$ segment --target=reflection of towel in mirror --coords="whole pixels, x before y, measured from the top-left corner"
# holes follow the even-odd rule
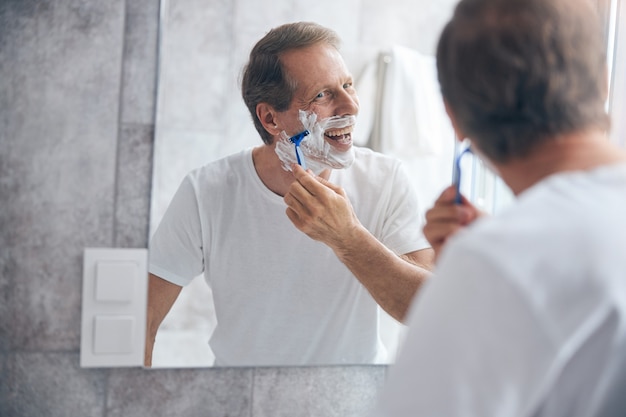
[[[412,178],[421,200],[428,205],[422,209],[427,209],[444,187],[450,184],[454,149],[454,133],[444,107],[438,83],[435,58],[402,46],[394,46],[388,51],[382,52],[376,61],[367,66],[357,82],[357,89],[361,103],[358,127],[360,131],[360,137],[369,138],[365,144],[373,149],[396,157],[402,160]]]
[[[380,141],[381,151],[397,155],[415,156],[426,155],[441,155],[447,142],[454,144],[449,122],[445,112],[439,88],[434,57],[423,55],[413,50],[399,46],[394,46],[388,55],[381,101],[380,126]]]

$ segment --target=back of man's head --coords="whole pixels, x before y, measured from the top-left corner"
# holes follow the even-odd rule
[[[440,38],[437,50],[437,64],[442,94],[453,114],[458,126],[480,149],[491,161],[502,162],[527,155],[539,143],[566,134],[590,128],[608,128],[608,119],[604,107],[607,91],[606,60],[599,20],[589,0],[463,0],[457,5],[453,18],[446,26]]]

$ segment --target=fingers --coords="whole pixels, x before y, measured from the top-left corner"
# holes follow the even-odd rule
[[[308,170],[305,171],[302,167],[296,164],[293,164],[292,171],[298,182],[312,195],[317,195],[325,192],[329,189],[338,194],[344,196],[344,190],[340,187],[319,176],[316,176],[312,171]]]
[[[314,196],[324,192],[324,186],[310,170],[305,170],[300,166],[295,163],[292,167],[292,171],[296,179],[296,183],[299,183],[305,191]]]
[[[315,179],[320,183],[331,190],[335,193],[340,195],[345,197],[345,193],[344,189],[339,186],[334,184],[323,178],[316,175]]]
[[[298,181],[301,181],[304,177],[308,176],[310,177],[315,175],[311,172],[313,171],[303,169],[300,165],[296,164],[292,164],[291,169],[292,167],[292,172]]]
[[[308,234],[310,231],[313,217],[318,217],[320,212],[323,211],[327,200],[326,194],[335,193],[318,180],[322,178],[316,177],[311,171],[306,171],[298,165],[294,165],[292,168],[296,180],[291,185],[288,191],[283,198],[288,207],[286,212],[288,217],[298,229]]]
[[[302,186],[297,186],[295,187],[291,187],[289,192],[284,196],[283,200],[287,205],[289,209],[295,213],[298,217],[302,217],[310,213],[310,212],[306,205],[301,202],[306,199],[298,195],[306,195],[306,191],[302,191]],[[295,189],[296,187],[300,190]]]
[[[300,201],[305,201],[305,197],[301,197],[304,195],[309,195],[307,191],[302,189],[302,186],[297,182],[295,182],[290,189],[290,191],[285,195],[283,199],[287,206],[286,213],[291,222],[300,230],[306,233],[305,229],[307,224],[306,220],[311,218],[311,212],[307,206]]]
[[[302,221],[302,220],[296,209],[295,211],[292,207],[288,206],[286,210],[286,215],[295,226],[298,229],[302,231],[306,223]]]
[[[299,166],[293,166],[292,170],[296,180],[290,186],[283,199],[287,206],[286,215],[297,228],[312,238],[323,242],[333,247],[342,242],[347,234],[353,230],[358,221],[347,196],[342,188],[331,183],[304,170]]]
[[[461,204],[456,203],[456,190],[454,186],[450,186],[444,190],[434,203],[433,207],[428,210],[425,215],[426,223],[423,229],[424,235],[431,245],[437,255],[447,239],[476,219],[481,213],[463,196],[461,196]]]
[[[455,204],[456,202],[456,187],[453,185],[445,188],[435,202],[435,206]],[[460,195],[461,199],[461,205],[472,205],[463,195]]]
[[[435,220],[443,218],[453,219],[464,225],[469,223],[482,214],[465,196],[461,195],[461,203],[456,203],[456,190],[454,186],[449,186],[442,192],[435,202],[433,207],[427,211],[427,220]]]
[[[442,203],[450,203],[454,201],[456,194],[456,190],[455,186],[451,185],[444,189],[440,195],[435,202],[435,204]]]
[[[434,220],[427,220],[427,221],[423,228],[424,235],[436,252],[439,247],[443,245],[449,237],[453,235],[459,230],[466,226],[452,218],[446,217],[441,217]]]
[[[462,225],[467,225],[474,217],[471,213],[471,209],[463,205],[451,204],[448,205],[440,204],[432,207],[431,209],[427,210],[425,216],[427,223],[434,222],[445,222],[456,223]]]

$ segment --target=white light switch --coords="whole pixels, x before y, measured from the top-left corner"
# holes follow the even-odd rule
[[[132,353],[134,329],[135,325],[135,317],[122,315],[118,316],[108,316],[96,316],[94,324],[94,353],[99,354],[119,354]]]
[[[143,366],[145,339],[148,276],[147,269],[148,250],[144,248],[136,249],[108,248],[86,248],[84,252],[81,345],[80,363],[82,367],[100,367]]]
[[[110,302],[130,302],[133,300],[135,283],[138,265],[134,262],[130,261],[97,261],[96,266],[96,274],[95,297],[97,301]]]

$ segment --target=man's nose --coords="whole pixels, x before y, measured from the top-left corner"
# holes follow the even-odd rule
[[[345,90],[342,90],[341,94],[338,97],[337,104],[337,108],[335,114],[340,115],[356,115],[359,110],[359,103],[358,98],[356,94]]]

